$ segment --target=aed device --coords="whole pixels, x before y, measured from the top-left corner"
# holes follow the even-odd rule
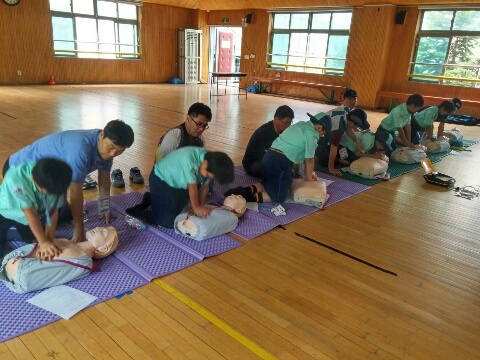
[[[427,183],[453,189],[456,180],[450,176],[436,172],[434,167],[429,158],[425,158],[420,161],[426,173],[427,174],[423,175],[423,176]]]

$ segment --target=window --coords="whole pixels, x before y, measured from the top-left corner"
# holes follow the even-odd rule
[[[421,15],[414,56],[411,66],[410,80],[439,84],[480,88],[480,27],[480,10],[450,9],[446,10],[424,10]]]
[[[134,59],[140,57],[140,51],[138,31],[137,8],[138,3],[125,1],[121,2],[94,0],[50,0],[50,7],[52,18],[54,52],[55,56],[64,57],[114,59]]]
[[[352,11],[343,11],[302,12],[282,13],[273,13],[270,45],[267,66],[272,69],[323,74],[343,75],[345,66]]]

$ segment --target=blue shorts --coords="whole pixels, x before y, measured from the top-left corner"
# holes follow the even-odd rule
[[[281,203],[285,201],[289,191],[290,191],[293,180],[292,173],[293,162],[288,159],[284,154],[274,151],[268,149],[263,159],[263,164],[265,168],[265,176],[262,183],[265,188],[267,193],[273,202],[279,202]]]

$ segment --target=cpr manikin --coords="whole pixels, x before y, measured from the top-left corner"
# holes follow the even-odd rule
[[[88,275],[93,269],[93,259],[102,259],[115,251],[118,245],[118,234],[114,227],[100,227],[87,231],[86,236],[87,241],[75,243],[65,239],[53,239],[54,243],[60,248],[61,254],[50,261],[39,260],[37,247],[33,244],[28,244],[13,251],[4,257],[0,274],[0,278],[8,288],[17,293],[24,293],[63,284]]]
[[[230,195],[224,201],[223,206],[219,207],[213,206],[209,206],[212,210],[209,216],[204,218],[197,217],[189,214],[189,212],[183,212],[176,217],[175,222],[175,232],[198,241],[206,240],[216,236],[224,234],[233,230],[237,227],[239,218],[246,212],[246,201],[241,195]]]

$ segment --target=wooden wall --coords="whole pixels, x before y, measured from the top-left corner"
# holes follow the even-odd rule
[[[52,73],[57,83],[125,83],[164,82],[169,78],[176,75],[176,28],[197,28],[199,19],[198,10],[151,4],[145,3],[142,7],[141,14],[141,37],[142,57],[138,60],[77,59],[57,58],[53,57],[52,33],[51,18],[48,0],[38,0],[34,1],[23,1],[17,6],[10,7],[2,5],[0,13],[0,77],[0,83],[7,84],[46,83]],[[20,68],[22,76],[16,75]]]
[[[480,89],[427,84],[408,81],[406,76],[409,71],[409,65],[414,47],[414,41],[420,12],[417,7],[410,6],[402,9],[407,10],[408,14],[403,25],[395,25],[395,16],[399,7],[388,4],[353,8],[353,14],[344,76],[338,76],[281,71],[279,76],[283,79],[341,85],[356,89],[359,94],[358,106],[369,108],[374,108],[377,90],[385,90],[409,93],[419,93],[432,96],[447,97],[458,97],[462,99],[475,100],[480,99]],[[242,57],[239,69],[251,75],[274,77],[277,70],[266,69],[266,60],[268,48],[270,14],[265,10],[252,10],[209,11],[208,24],[219,26],[223,17],[230,17],[230,25],[241,24],[241,19],[248,12],[253,13],[253,22],[243,29]],[[275,90],[281,93],[305,97],[322,98],[317,89],[301,87],[283,86],[276,85]],[[480,117],[480,109],[463,107],[462,113]],[[244,54],[256,54],[255,59],[244,60]],[[254,83],[247,78],[247,86]],[[388,100],[384,99],[383,105],[387,105]]]
[[[181,0],[174,3],[185,7],[170,6],[174,1],[158,0],[168,5],[145,2],[141,10],[141,34],[142,56],[141,60],[111,60],[54,58],[52,47],[51,22],[48,0],[22,1],[18,6],[10,7],[2,5],[0,19],[0,84],[48,83],[49,74],[53,74],[57,83],[137,83],[164,82],[176,73],[176,28],[195,28],[203,30],[203,47],[202,82],[208,82],[208,70],[209,25],[221,26],[221,18],[228,17],[230,26],[240,25],[246,13],[253,13],[252,23],[243,28],[242,55],[240,69],[251,75],[274,77],[276,72],[266,68],[266,56],[268,47],[270,14],[257,4],[264,6],[269,2],[254,2],[238,1],[239,10],[221,10],[229,2]],[[359,93],[359,106],[370,108],[374,107],[377,90],[385,90],[411,93],[418,92],[427,95],[477,100],[480,94],[480,89],[436,85],[408,82],[406,77],[413,48],[419,13],[418,7],[412,5],[405,7],[408,13],[404,25],[396,25],[394,21],[398,6],[389,4],[373,5],[371,0],[330,1],[324,5],[354,6],[350,39],[344,76],[319,75],[296,72],[281,72],[281,78],[302,81],[325,83],[355,88]],[[317,89],[284,86],[276,89],[280,92],[319,99],[320,95]],[[480,109],[463,108],[461,112],[480,117]],[[286,6],[288,0],[278,0],[276,6]],[[297,5],[313,6],[309,1],[298,1]],[[255,54],[255,59],[244,59],[245,54]],[[247,79],[240,84],[245,87],[253,83]],[[220,10],[208,10],[208,6]],[[16,75],[20,68],[22,76]],[[402,0],[398,4],[409,3]]]

